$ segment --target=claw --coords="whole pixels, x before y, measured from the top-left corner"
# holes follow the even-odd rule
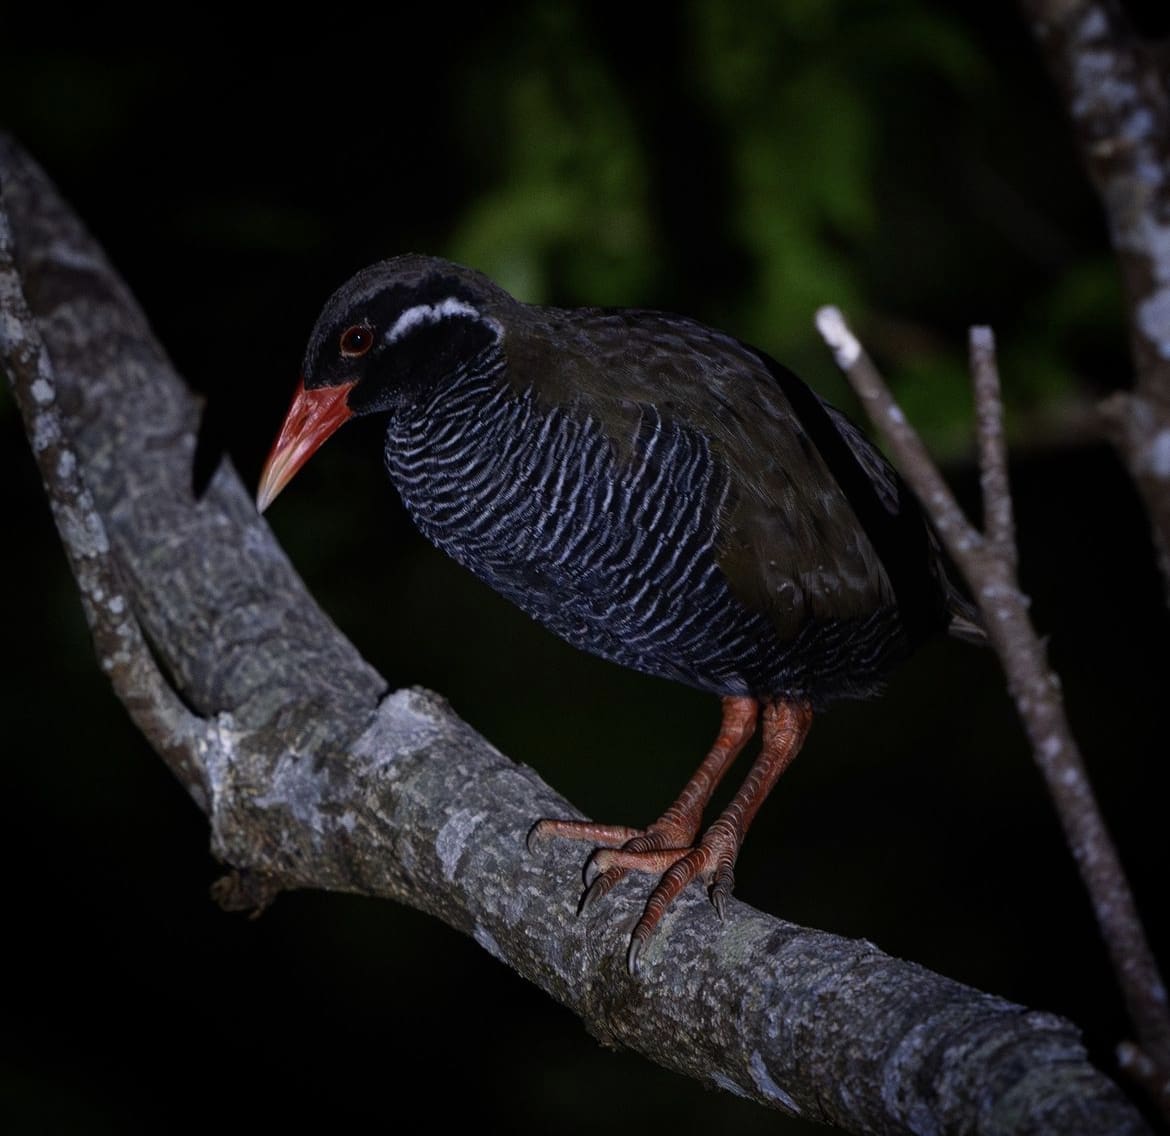
[[[583,870],[584,881],[587,887],[592,887],[600,876],[612,876],[610,884],[603,890],[602,895],[606,891],[624,875],[629,865],[613,862],[621,855],[621,851],[602,847],[596,849],[586,861]]]
[[[734,873],[729,866],[724,865],[716,872],[716,878],[711,890],[710,898],[721,921],[725,921],[727,901],[731,895],[734,885]]]
[[[588,908],[607,894],[612,888],[625,874],[625,870],[620,868],[613,868],[597,873],[587,887],[578,905],[578,915],[582,914]]]
[[[526,845],[527,851],[531,854],[536,854],[546,842],[547,838],[546,834],[543,829],[547,822],[543,820],[538,820],[529,830],[526,837]]]
[[[595,850],[586,860],[583,869],[583,879],[587,889],[591,888],[598,877],[604,873],[604,869],[598,865],[597,861],[599,850]]]
[[[627,954],[627,967],[629,974],[633,977],[637,975],[638,969],[638,962],[641,951],[645,941],[645,937],[639,937],[636,933],[631,939]]]

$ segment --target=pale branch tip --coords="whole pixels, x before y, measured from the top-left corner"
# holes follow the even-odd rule
[[[852,367],[861,355],[861,345],[847,325],[839,308],[832,306],[825,306],[816,311],[816,325],[842,370]]]
[[[973,325],[969,330],[969,339],[972,350],[984,352],[994,352],[996,348],[995,336],[992,328],[987,325]]]
[[[882,438],[895,455],[903,476],[920,499],[931,502],[930,513],[951,555],[959,562],[977,552],[982,544],[981,536],[970,523],[932,460],[920,437],[907,420],[905,414],[837,307],[819,309],[816,319],[817,327]],[[843,340],[856,348],[839,354],[835,345]],[[846,364],[841,363],[842,358],[852,360]],[[827,319],[822,318],[826,312],[832,313]]]

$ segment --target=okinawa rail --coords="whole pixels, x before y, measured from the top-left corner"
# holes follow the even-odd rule
[[[379,415],[386,423],[384,466],[417,528],[434,544],[569,644],[620,664],[708,691],[722,698],[722,725],[714,744],[675,802],[646,829],[544,818],[529,833],[529,846],[553,836],[591,843],[582,907],[606,894],[630,869],[659,877],[629,942],[629,969],[670,904],[691,880],[701,879],[722,916],[745,833],[766,797],[798,751],[817,712],[837,699],[873,695],[890,669],[924,639],[943,632],[980,641],[974,610],[951,579],[936,536],[906,485],[852,422],[764,352],[689,318],[651,310],[547,307],[521,303],[480,273],[437,258],[407,254],[369,266],[341,286],[325,305],[308,342],[300,385],[260,479],[257,504],[264,510],[322,443],[352,416]],[[699,837],[703,812],[722,776],[755,732],[762,718],[761,751],[728,806]]]

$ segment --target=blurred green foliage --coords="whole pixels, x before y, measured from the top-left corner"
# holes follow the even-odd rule
[[[969,449],[965,328],[992,321],[999,336],[1016,442],[1057,439],[1093,396],[1123,383],[1124,335],[1117,279],[1094,201],[1075,162],[1063,119],[1020,20],[1009,10],[917,0],[801,0],[780,4],[695,0],[666,9],[530,0],[501,11],[467,14],[452,35],[436,12],[398,30],[393,65],[356,71],[343,59],[185,67],[155,55],[106,59],[67,52],[29,53],[7,60],[0,82],[7,123],[63,172],[108,158],[140,201],[143,244],[179,240],[191,258],[191,292],[229,257],[250,256],[277,276],[319,260],[331,284],[365,261],[398,250],[437,252],[476,266],[530,302],[671,307],[723,327],[787,362],[847,409],[852,402],[811,327],[816,307],[833,302],[846,311],[940,455],[954,459]],[[250,297],[219,274],[229,337],[245,335]],[[305,323],[321,296],[309,292]]]
[[[647,290],[655,272],[654,227],[647,195],[646,158],[623,95],[597,55],[582,50],[581,10],[567,6],[534,9],[526,38],[516,41],[511,53],[486,56],[470,67],[462,99],[464,144],[489,166],[495,184],[468,203],[444,250],[452,259],[479,267],[516,295],[531,302],[549,301],[555,269],[559,285],[578,302],[632,303]]]
[[[959,10],[911,1],[813,0],[777,5],[696,0],[680,8],[676,26],[631,65],[587,4],[529,7],[522,36],[501,36],[458,77],[459,143],[483,179],[441,242],[444,254],[479,267],[530,302],[662,305],[658,297],[688,301],[693,311],[805,369],[825,370],[810,326],[814,309],[831,301],[849,312],[894,381],[907,410],[944,458],[965,453],[971,431],[963,329],[995,312],[1016,439],[1050,439],[1097,388],[1121,376],[1085,373],[1120,346],[1121,308],[1114,266],[1090,224],[1088,241],[1078,228],[1094,207],[1074,174],[1054,106],[1042,131],[1006,142],[999,125],[1020,113],[1020,85],[1005,83],[1001,42],[980,40]],[[689,116],[701,125],[683,162],[664,162],[658,122],[638,112],[639,98],[655,82],[670,90],[655,110]],[[738,255],[736,272],[679,286],[671,280],[679,246],[714,238]],[[1019,144],[1058,155],[1067,191],[1054,210],[1011,162]],[[907,146],[920,150],[907,174],[923,178],[911,187],[898,179]],[[849,402],[835,375],[817,382],[828,395]],[[1018,265],[990,260],[984,249],[1001,244]],[[672,209],[657,209],[662,192],[673,197]],[[657,193],[665,164],[674,176]]]

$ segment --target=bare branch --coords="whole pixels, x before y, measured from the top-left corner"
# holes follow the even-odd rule
[[[990,327],[974,327],[969,332],[969,357],[975,396],[975,425],[979,456],[986,537],[994,554],[1014,573],[1017,566],[1012,497],[1010,492],[1002,399],[994,335]]]
[[[1125,287],[1136,380],[1133,392],[1116,394],[1102,406],[1105,423],[1145,501],[1170,599],[1170,89],[1166,56],[1141,43],[1117,3],[1104,0],[1023,0],[1022,5],[1070,115],[1081,154],[1102,202]]]
[[[819,311],[817,325],[881,434],[893,452],[897,464],[935,524],[980,607],[987,633],[1006,673],[1010,689],[1092,904],[1139,1042],[1120,1051],[1122,1062],[1136,1072],[1158,1071],[1145,1081],[1165,1113],[1170,1117],[1170,1016],[1167,1012],[1167,996],[1114,845],[1101,816],[1064,710],[1059,681],[1047,664],[1044,648],[1029,619],[1027,598],[1021,591],[1016,574],[1017,554],[1014,538],[1002,429],[1002,409],[993,336],[988,329],[973,329],[970,338],[987,534],[979,534],[962,514],[923,444],[862,347],[842,353],[842,342],[858,343],[837,308]]]

